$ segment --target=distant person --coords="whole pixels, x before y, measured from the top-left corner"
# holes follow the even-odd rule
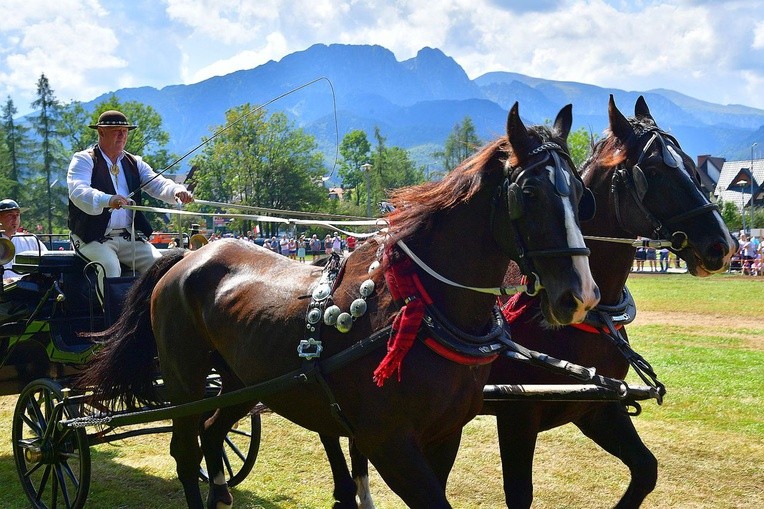
[[[357,239],[353,236],[351,235],[346,238],[346,243],[348,252],[352,252],[356,249],[357,243]]]
[[[157,174],[141,157],[125,151],[129,131],[138,127],[131,124],[122,112],[111,110],[100,114],[97,123],[88,127],[98,130],[98,143],[91,148],[75,153],[68,168],[67,179],[69,194],[69,215],[68,222],[75,251],[87,261],[97,262],[102,270],[98,270],[98,298],[103,303],[103,278],[121,276],[121,262],[139,272],[144,272],[162,255],[148,240],[152,232],[151,225],[142,213],[128,210],[122,206],[134,203],[140,206],[144,192],[153,197],[169,203],[190,203],[194,197],[184,186]],[[134,226],[135,236],[131,233]]]
[[[304,234],[300,236],[297,245],[297,257],[299,261],[304,263],[306,260],[306,247],[308,243],[306,239]]]
[[[314,260],[320,256],[321,248],[321,243],[320,239],[318,239],[316,234],[313,234],[310,240],[309,244],[312,255]]]
[[[48,251],[47,247],[32,234],[26,233],[20,233],[21,223],[21,211],[17,202],[11,199],[5,199],[0,202],[0,230],[3,230],[1,236],[9,240],[13,243],[16,254],[25,251],[31,251],[44,252]],[[23,276],[10,270],[15,260],[15,256],[3,266],[3,278],[5,282],[12,282]]]
[[[669,265],[669,249],[665,247],[660,249],[659,253],[660,271],[664,273],[668,271]]]

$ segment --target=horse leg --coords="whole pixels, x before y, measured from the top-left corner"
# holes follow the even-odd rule
[[[355,439],[351,437],[349,440],[349,453],[351,461],[352,477],[355,482],[359,509],[376,509],[370,492],[369,479],[368,460],[358,449],[355,442]]]
[[[223,462],[223,443],[227,434],[235,423],[247,415],[252,409],[254,402],[250,402],[242,404],[219,409],[205,421],[200,436],[201,446],[207,467],[210,486],[207,501],[207,509],[227,509],[233,506],[233,498],[230,492],[226,481],[225,466]],[[222,392],[231,392],[227,389]]]
[[[621,460],[629,469],[631,476],[631,481],[626,491],[616,506],[617,509],[638,508],[647,496],[655,487],[657,480],[657,471],[658,467],[656,458],[644,444],[638,434],[630,417],[620,403],[611,403],[603,405],[596,412],[591,412],[574,422],[583,433],[606,451]]]
[[[533,484],[532,471],[536,442],[539,430],[539,415],[526,403],[513,403],[502,403],[500,407],[496,412],[498,441],[499,445],[503,476],[503,484],[506,506],[512,508],[530,508],[533,500]]]
[[[398,495],[409,508],[416,509],[450,509],[451,505],[447,501],[443,484],[432,468],[415,437],[401,434],[397,436],[373,437],[357,437],[360,451],[366,451],[368,457],[390,489]]]
[[[204,509],[198,481],[198,470],[202,457],[202,452],[197,441],[199,416],[196,415],[173,419],[172,436],[170,447],[170,452],[176,462],[176,472],[183,487],[187,505],[189,509]]]
[[[456,432],[449,436],[444,440],[425,449],[425,453],[429,463],[439,480],[444,491],[447,483],[448,477],[453,467],[458,451],[462,432],[461,428]]]
[[[356,498],[356,486],[348,469],[347,462],[342,450],[339,437],[331,436],[320,434],[320,438],[330,464],[334,485],[333,495],[335,500],[333,507],[335,509],[357,509]]]

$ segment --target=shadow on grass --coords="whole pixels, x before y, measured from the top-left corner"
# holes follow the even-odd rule
[[[118,451],[103,446],[91,449],[91,468],[90,491],[84,508],[137,509],[174,509],[185,507],[185,499],[180,483],[171,472],[172,477],[167,479],[146,473],[142,469],[129,466],[119,462]],[[19,481],[13,456],[8,454],[0,454],[0,490],[3,494],[2,508],[7,509],[28,509],[30,505]],[[267,499],[257,496],[253,493],[232,488],[234,507],[254,509],[281,509],[287,507],[299,507],[299,502],[287,496],[280,496]],[[201,495],[206,498],[208,488],[206,483],[200,483]]]

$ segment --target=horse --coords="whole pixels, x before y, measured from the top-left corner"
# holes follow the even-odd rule
[[[259,401],[296,424],[328,436],[353,436],[357,446],[396,494],[411,508],[450,508],[444,489],[459,446],[462,428],[481,408],[483,387],[503,340],[503,321],[494,300],[511,259],[519,263],[531,281],[527,288],[541,297],[543,314],[553,324],[579,323],[600,298],[592,279],[578,217],[592,213],[592,197],[587,194],[569,157],[566,142],[572,122],[572,105],[562,108],[552,127],[523,125],[516,102],[508,113],[507,135],[489,144],[441,180],[395,191],[386,234],[371,238],[341,262],[337,256],[323,269],[293,261],[252,244],[232,239],[214,242],[194,251],[166,255],[137,280],[126,300],[131,303],[114,325],[95,338],[103,342],[77,386],[91,388],[98,398],[127,408],[162,400],[176,406],[204,398],[206,374],[216,368],[222,380],[222,394],[246,387],[255,389],[247,401],[221,408],[203,422],[199,414],[173,417],[170,449],[189,509],[205,507],[198,482],[198,467],[204,456],[211,481],[206,507],[230,506],[233,500],[224,479],[221,453],[224,434]],[[468,354],[455,355],[454,345],[444,346],[417,332],[425,322],[453,343],[474,345]],[[157,356],[164,389],[161,398],[155,390]],[[387,340],[387,350],[378,347]]]
[[[636,249],[631,242],[608,242],[604,239],[664,238],[672,241],[671,250],[685,260],[691,275],[702,277],[726,271],[737,248],[716,207],[702,192],[694,162],[682,149],[675,138],[658,127],[643,96],[638,97],[635,106],[635,116],[627,119],[618,109],[611,94],[608,105],[609,127],[604,138],[595,144],[592,155],[581,166],[583,181],[595,196],[596,212],[591,220],[582,223],[582,231],[589,240],[591,269],[601,293],[601,303],[587,317],[595,326],[553,326],[540,315],[537,299],[519,295],[511,299],[504,309],[513,339],[523,346],[581,365],[594,367],[599,374],[623,380],[631,365],[618,345],[602,335],[602,313],[620,315],[622,323],[615,323],[625,343],[628,339],[624,325],[633,319],[636,311],[626,288]],[[480,413],[496,416],[506,504],[512,508],[530,508],[533,499],[532,466],[538,433],[572,422],[588,437],[627,466],[631,474],[630,483],[616,508],[637,508],[654,488],[657,480],[657,460],[639,437],[627,410],[621,402],[486,401]],[[355,507],[355,483],[364,509],[374,508],[368,488],[368,467],[363,457],[351,442],[350,451],[353,471],[352,480],[338,441],[326,440],[322,437],[335,477],[336,508]],[[572,380],[542,368],[501,357],[493,362],[488,384],[565,384]],[[517,267],[510,267],[505,283],[518,281]],[[649,364],[632,352],[640,367],[650,369]]]

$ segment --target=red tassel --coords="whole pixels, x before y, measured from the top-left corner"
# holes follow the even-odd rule
[[[397,371],[399,383],[401,379],[401,365],[404,358],[413,345],[423,318],[425,309],[423,301],[419,299],[414,299],[402,307],[394,321],[390,339],[388,343],[388,349],[387,354],[375,370],[373,379],[378,386],[382,387],[385,381]]]
[[[406,304],[400,310],[393,323],[390,340],[388,342],[388,352],[374,372],[373,380],[380,388],[394,372],[398,371],[398,382],[401,378],[401,365],[404,358],[413,345],[425,313],[425,303],[416,283],[417,276],[412,261],[407,257],[402,257],[394,262],[389,261],[385,276],[388,288],[394,300],[405,300]],[[384,256],[388,257],[390,253],[386,252]]]

